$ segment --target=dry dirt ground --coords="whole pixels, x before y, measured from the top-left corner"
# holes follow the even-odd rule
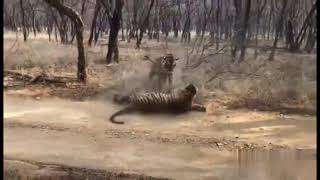
[[[233,92],[222,89],[201,90],[197,100],[205,104],[208,109],[207,113],[192,112],[180,115],[151,115],[133,114],[118,117],[125,121],[124,125],[111,124],[108,120],[110,115],[122,107],[112,103],[111,99],[112,93],[120,90],[128,92],[142,85],[147,71],[147,62],[142,62],[145,68],[125,71],[140,63],[139,59],[145,54],[160,55],[165,52],[165,43],[144,43],[141,51],[134,48],[134,41],[130,44],[120,41],[120,65],[108,67],[102,63],[106,53],[106,47],[101,40],[96,47],[87,47],[88,71],[89,80],[86,86],[73,81],[64,85],[38,83],[29,85],[23,80],[9,75],[5,76],[4,107],[4,155],[5,177],[12,179],[19,177],[62,179],[255,179],[316,179],[316,120],[311,93],[307,93],[311,99],[309,105],[298,105],[288,111],[282,106],[264,112],[257,107],[245,106],[237,100],[238,95]],[[76,73],[76,50],[74,46],[48,42],[46,35],[38,35],[37,39],[30,36],[28,43],[23,43],[21,36],[16,42],[14,33],[8,33],[4,35],[5,46],[4,63],[5,69],[21,73],[34,75],[43,71],[50,75],[74,78]],[[180,56],[184,56],[184,50],[178,50],[176,42],[171,42],[168,47]],[[299,59],[304,58],[308,59],[311,55],[300,55]],[[184,83],[176,79],[178,86]],[[305,91],[310,91],[304,83]],[[310,61],[315,60],[315,54]]]

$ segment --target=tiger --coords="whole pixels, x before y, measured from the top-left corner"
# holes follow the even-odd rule
[[[173,80],[173,73],[176,66],[176,61],[180,60],[179,59],[178,57],[174,57],[173,54],[169,53],[165,55],[165,56],[157,58],[158,59],[152,60],[149,56],[145,56],[145,59],[143,60],[148,60],[152,62],[152,64],[149,73],[149,81],[153,81],[155,77],[156,79],[157,77],[156,90],[162,91],[164,90],[164,86],[168,84],[169,86],[166,92],[171,92]]]
[[[124,124],[124,121],[115,121],[116,116],[128,113],[135,112],[142,112],[146,113],[150,112],[175,113],[181,113],[185,112],[192,111],[206,112],[206,108],[202,105],[193,103],[193,100],[197,92],[197,88],[192,84],[188,84],[185,88],[179,90],[178,92],[174,93],[150,92],[151,93],[136,94],[123,96],[115,95],[113,101],[119,104],[128,104],[124,109],[118,111],[110,116],[109,120],[113,123],[118,124]]]

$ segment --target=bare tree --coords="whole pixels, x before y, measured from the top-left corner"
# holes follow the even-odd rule
[[[149,22],[149,18],[151,10],[154,4],[154,0],[150,0],[150,3],[147,13],[144,18],[143,17],[141,22],[140,20],[139,27],[139,31],[140,29],[139,36],[137,38],[136,47],[139,48],[140,48],[141,40],[142,42],[143,35],[147,27]]]
[[[122,9],[124,4],[124,0],[116,0],[115,5],[115,6],[112,17],[109,13],[108,17],[109,16],[110,29],[108,45],[108,50],[107,54],[106,59],[107,64],[109,64],[113,61],[118,63],[119,62],[118,57],[119,59],[118,40],[118,34],[120,27],[120,22],[122,15]],[[108,9],[109,7],[104,3],[105,8]]]
[[[300,30],[297,36],[294,41],[291,40],[295,37],[293,37],[293,28],[289,28],[288,31],[288,39],[290,39],[289,43],[289,47],[290,51],[294,52],[299,50],[304,39],[305,39],[306,33],[308,29],[308,27],[311,31],[311,35],[313,34],[312,30],[313,26],[313,16],[315,12],[317,3],[317,0],[313,5],[306,17]],[[290,22],[291,23],[291,27],[292,27],[292,23]]]
[[[47,32],[48,33],[49,41],[51,41],[51,35],[53,28],[52,15],[50,13],[49,8],[46,8],[47,12],[46,13]]]
[[[93,18],[91,27],[90,32],[88,43],[89,46],[91,46],[93,38],[93,35],[96,28],[97,18],[99,11],[100,13],[101,7],[100,0],[96,0],[95,8]]]
[[[185,41],[190,42],[191,36],[190,30],[191,26],[191,4],[189,0],[186,0],[186,10],[185,15],[186,13],[186,18],[183,29],[181,37],[181,42]]]
[[[279,38],[280,32],[282,31],[284,18],[285,14],[285,12],[287,4],[287,0],[282,0],[282,6],[280,15],[278,23],[276,29],[276,33],[274,41],[271,52],[269,56],[269,60],[272,61],[274,58],[274,56],[277,45]]]
[[[203,0],[203,12],[204,10],[203,17],[202,30],[201,35],[201,39],[203,39],[206,29],[208,16],[207,9],[207,4],[206,0]]]
[[[258,38],[259,34],[260,22],[261,16],[263,11],[266,6],[267,2],[267,0],[264,0],[263,3],[260,1],[262,0],[258,0],[257,2],[256,19],[256,24],[255,41],[255,46],[254,57],[257,58],[258,54]],[[260,8],[260,4],[263,4],[262,5]]]
[[[77,41],[78,51],[78,68],[77,77],[80,82],[86,82],[86,67],[84,51],[83,40],[83,26],[84,28],[83,22],[80,16],[76,11],[69,7],[62,4],[61,3],[60,1],[56,0],[44,0],[45,2],[59,11],[59,13],[60,13],[69,17],[73,22],[76,28],[75,27]]]
[[[233,61],[241,62],[245,57],[247,47],[252,47],[254,51],[254,58],[258,56],[259,49],[270,50],[270,58],[272,59],[279,44],[285,42],[287,50],[297,53],[303,50],[310,53],[315,48],[317,28],[316,23],[316,0],[283,0],[279,1],[273,0],[200,0],[196,1],[186,0],[117,0],[57,0],[61,4],[69,7],[78,12],[84,20],[85,26],[90,32],[87,43],[91,46],[93,40],[95,45],[103,34],[109,34],[107,55],[106,59],[107,63],[118,62],[119,53],[118,46],[118,34],[121,27],[121,40],[126,39],[130,43],[131,38],[136,38],[135,46],[139,48],[144,35],[148,33],[149,39],[155,39],[159,42],[162,36],[167,43],[167,38],[171,35],[183,42],[191,42],[191,31],[196,30],[197,34],[194,45],[199,53],[202,48],[201,57],[206,49],[220,49],[222,44],[231,44],[231,54]],[[74,22],[65,14],[50,7],[44,6],[40,0],[15,0],[6,2],[4,6],[4,28],[22,32],[25,42],[30,32],[36,36],[42,31],[47,33],[50,41],[54,38],[65,44],[71,44],[75,38],[77,29]],[[271,41],[265,43],[273,43],[271,48],[264,43],[258,46],[260,38]],[[182,31],[179,38],[179,31]],[[205,37],[208,32],[208,38]]]
[[[231,53],[234,62],[236,59],[237,52],[239,48],[240,44],[240,22],[236,20],[237,18],[241,17],[241,12],[242,0],[234,0],[235,13],[234,18],[234,35],[232,40]]]
[[[178,9],[173,16],[173,25],[174,37],[176,37],[177,39],[178,35],[180,26],[180,24],[181,10],[180,3],[181,5],[180,0],[176,0],[176,3],[178,7]]]
[[[216,50],[220,49],[219,48],[219,35],[221,32],[219,31],[220,25],[220,21],[221,5],[221,0],[217,0],[217,4],[216,17],[216,41],[215,39],[216,43]]]
[[[245,57],[245,53],[247,44],[247,40],[246,36],[249,25],[250,12],[251,6],[251,0],[247,0],[246,6],[244,19],[243,22],[243,28],[242,28],[240,37],[241,39],[241,52],[239,62],[242,62],[243,61]]]
[[[267,36],[267,40],[270,40],[270,33],[272,32],[270,32],[272,28],[271,27],[272,16],[274,13],[274,7],[273,2],[275,1],[271,0],[270,3],[270,8],[268,20],[268,29],[267,27],[268,31]]]
[[[24,40],[26,43],[27,39],[26,24],[25,19],[25,11],[24,7],[23,0],[18,1],[20,2],[21,15],[22,23],[22,27]]]
[[[37,33],[36,28],[36,11],[35,9],[36,3],[31,3],[31,1],[27,1],[28,3],[28,8],[30,9],[32,16],[31,14],[31,18],[32,24],[31,22],[32,26],[32,28],[35,38]]]
[[[138,36],[137,33],[137,17],[139,6],[139,2],[141,1],[137,0],[133,0],[133,16],[131,24],[132,24],[132,28],[130,29],[129,34],[128,42],[130,42],[130,39]]]
[[[304,49],[309,53],[312,51],[315,45],[317,39],[316,37],[317,33],[316,26],[316,17],[314,14],[312,22],[313,20],[313,22],[309,29],[308,35],[307,37],[306,44]]]

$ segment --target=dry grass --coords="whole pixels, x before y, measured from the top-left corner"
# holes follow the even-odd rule
[[[257,59],[253,59],[253,49],[247,49],[247,59],[242,64],[232,64],[228,53],[213,56],[206,59],[199,67],[192,69],[186,69],[186,64],[196,63],[201,53],[201,44],[180,44],[175,38],[168,38],[168,42],[144,39],[141,49],[136,49],[134,40],[130,43],[119,41],[120,59],[120,65],[107,67],[104,62],[107,51],[107,38],[102,38],[96,46],[88,47],[85,40],[85,53],[87,61],[88,84],[75,89],[55,89],[56,94],[64,98],[73,94],[80,96],[87,93],[91,95],[107,91],[112,86],[116,86],[116,90],[126,93],[137,91],[151,90],[150,83],[146,77],[149,70],[149,62],[141,60],[144,55],[148,55],[152,57],[157,57],[169,52],[173,53],[181,59],[177,63],[174,79],[174,86],[179,87],[191,82],[199,87],[199,94],[196,101],[203,101],[208,98],[218,102],[220,96],[208,97],[209,93],[218,91],[236,97],[224,104],[231,108],[251,108],[265,110],[272,110],[284,108],[288,105],[315,111],[316,107],[316,54],[292,54],[278,51],[273,62],[266,62],[268,53],[261,54]],[[17,70],[29,74],[44,72],[48,74],[76,77],[77,50],[75,45],[63,45],[54,41],[49,42],[47,35],[39,34],[35,39],[31,33],[27,42],[23,43],[21,34],[17,37],[15,33],[5,32],[4,37],[4,68]],[[203,57],[216,50],[212,48],[205,51]]]
[[[254,77],[247,77],[231,81],[225,89],[233,91],[238,96],[237,100],[229,104],[229,108],[241,108],[245,107],[250,109],[267,110],[292,109],[293,112],[310,113],[315,114],[316,110],[316,92],[315,65],[316,61],[314,56],[305,56],[302,60],[299,55],[287,54],[282,54],[277,56],[276,61],[269,63],[256,72]]]

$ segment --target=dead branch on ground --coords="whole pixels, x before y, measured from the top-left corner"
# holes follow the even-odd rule
[[[4,70],[4,77],[8,76],[12,76],[15,78],[25,81],[27,81],[27,85],[42,82],[42,83],[57,84],[66,84],[71,82],[75,82],[77,81],[76,78],[61,76],[48,76],[47,74],[43,73],[38,74],[34,76],[27,74],[21,73],[16,71],[8,70]]]

